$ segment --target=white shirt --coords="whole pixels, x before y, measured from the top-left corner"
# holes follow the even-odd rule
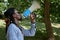
[[[24,29],[20,27],[19,29],[15,24],[11,23],[8,28],[7,33],[7,40],[24,40],[24,36],[34,36],[36,31],[35,24],[31,24],[31,29],[27,30]]]

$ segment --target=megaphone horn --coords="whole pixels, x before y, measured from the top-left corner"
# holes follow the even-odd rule
[[[31,7],[29,8],[31,12],[32,12],[40,8],[40,5],[37,1],[33,1]]]
[[[30,14],[31,13],[36,10],[40,8],[40,4],[36,1],[33,1],[31,6],[26,10],[24,11],[23,15],[24,17],[28,17]]]

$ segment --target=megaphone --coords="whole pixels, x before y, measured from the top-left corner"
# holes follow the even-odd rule
[[[36,10],[39,9],[40,9],[40,5],[37,1],[33,1],[31,6],[26,10],[23,12],[23,15],[26,19],[30,14],[31,13]]]

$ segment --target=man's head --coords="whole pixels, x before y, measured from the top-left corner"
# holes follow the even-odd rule
[[[14,19],[21,20],[22,18],[22,17],[15,8],[10,8],[4,13],[5,17],[10,19],[10,21],[14,21]]]

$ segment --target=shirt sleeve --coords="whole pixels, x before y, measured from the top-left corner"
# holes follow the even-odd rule
[[[16,33],[13,27],[11,28],[9,28],[7,36],[8,38],[8,40],[18,40],[17,37]]]
[[[26,30],[22,28],[22,33],[23,31],[24,36],[34,36],[36,31],[36,23],[31,23],[31,28],[28,30]]]

